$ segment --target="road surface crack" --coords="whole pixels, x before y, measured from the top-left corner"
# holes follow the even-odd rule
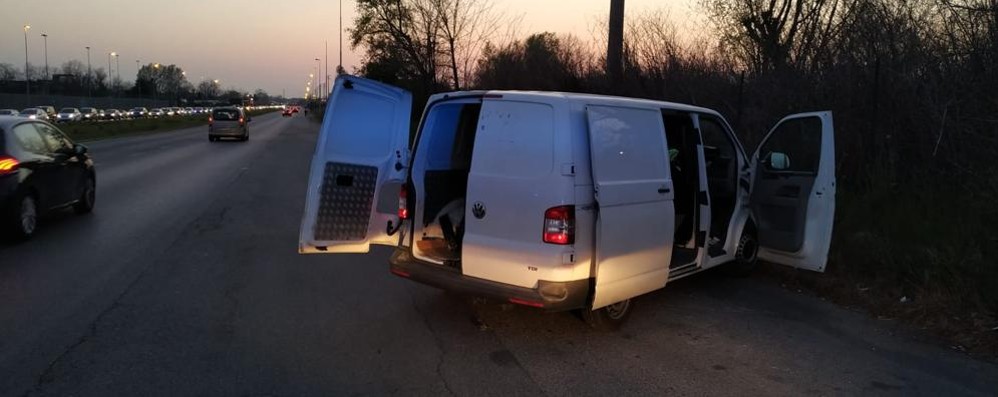
[[[79,347],[88,341],[97,334],[97,327],[101,323],[105,316],[120,306],[121,301],[146,274],[153,265],[151,261],[141,272],[137,277],[130,282],[122,292],[118,294],[106,308],[102,310],[88,326],[88,331],[75,342],[62,351],[56,358],[51,361],[43,372],[37,378],[34,386],[22,394],[23,397],[27,397],[34,393],[39,392],[47,384],[51,383],[54,379],[54,372],[57,365]]]
[[[442,369],[446,355],[446,351],[442,342],[436,331],[427,318],[426,314],[422,311],[416,303],[408,286],[404,287],[409,300],[412,307],[420,317],[426,328],[430,331],[439,354],[438,360],[435,369],[436,374],[443,384],[449,395],[454,396],[456,395],[452,389],[443,373]]]
[[[44,371],[37,378],[34,386],[22,393],[22,397],[27,397],[35,393],[41,392],[42,388],[54,380],[54,373],[57,366],[78,348],[97,335],[97,328],[106,316],[119,307],[121,302],[159,261],[151,259],[141,271],[112,301],[106,308],[99,313],[89,325],[87,331],[75,342],[68,346],[48,364]],[[184,229],[197,229],[199,225],[207,215],[205,210],[189,223]],[[181,241],[183,234],[179,234],[164,251],[168,251]],[[227,185],[235,183],[246,173],[247,169],[243,168]],[[229,207],[225,207],[218,213],[212,215],[223,219]],[[217,197],[211,204],[217,203],[222,197]]]

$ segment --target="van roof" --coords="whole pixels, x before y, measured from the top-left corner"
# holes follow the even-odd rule
[[[617,96],[595,94],[552,91],[530,91],[508,90],[478,90],[474,91],[464,91],[448,92],[434,95],[430,98],[431,102],[438,99],[460,96],[501,95],[511,94],[520,97],[533,97],[550,99],[562,99],[573,102],[582,102],[588,104],[621,105],[627,105],[645,107],[667,108],[682,111],[715,114],[720,114],[711,109],[686,104],[664,101]]]

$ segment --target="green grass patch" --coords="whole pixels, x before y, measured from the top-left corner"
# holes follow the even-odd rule
[[[76,141],[84,142],[126,136],[170,131],[203,125],[207,125],[207,115],[180,116],[115,121],[105,122],[86,122],[62,124],[58,125],[60,129]],[[255,110],[248,113],[251,117],[276,111],[268,109],[269,110]]]

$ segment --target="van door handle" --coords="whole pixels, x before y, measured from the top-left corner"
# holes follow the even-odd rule
[[[671,189],[667,187],[662,187],[657,189],[658,193],[662,194],[666,194],[672,191],[671,190]]]

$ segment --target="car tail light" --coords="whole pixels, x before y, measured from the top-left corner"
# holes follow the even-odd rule
[[[552,244],[567,245],[574,243],[575,220],[575,209],[573,205],[563,206],[553,207],[546,210],[544,216],[543,242]]]
[[[409,217],[407,198],[407,188],[404,184],[400,190],[399,196],[398,211],[398,217],[402,220],[408,219]]]
[[[13,157],[5,156],[0,156],[0,176],[11,174],[17,171],[19,167],[19,161]]]
[[[239,120],[238,119],[240,125],[243,125],[244,123],[244,118],[242,117],[240,117]]]
[[[213,123],[213,117],[210,116],[208,119],[209,126],[210,125],[214,124]]]

